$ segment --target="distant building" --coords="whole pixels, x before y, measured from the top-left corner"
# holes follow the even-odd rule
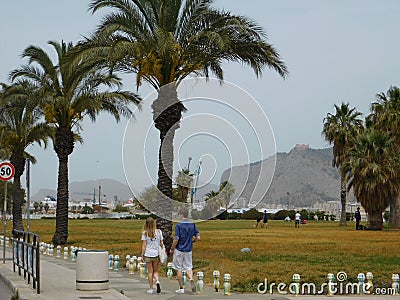
[[[310,149],[310,148],[309,144],[296,144],[295,149],[298,150],[302,151],[305,150]]]

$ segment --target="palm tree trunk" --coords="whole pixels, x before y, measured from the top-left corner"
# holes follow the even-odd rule
[[[22,220],[22,216],[23,194],[21,188],[20,178],[24,172],[25,166],[25,158],[21,155],[13,154],[10,159],[11,164],[14,166],[15,172],[13,185],[12,189],[13,211],[13,230],[19,230],[23,231],[24,229]]]
[[[400,228],[400,194],[395,200],[393,204],[391,207],[390,223],[393,228]]]
[[[68,188],[69,183],[68,172],[68,158],[74,148],[74,136],[72,131],[66,128],[60,128],[56,131],[56,135],[54,143],[54,148],[57,154],[59,162],[58,176],[57,197],[56,220],[56,230],[52,239],[53,245],[64,245],[67,243],[68,235],[68,208],[69,192]]]
[[[159,215],[156,221],[157,223],[157,227],[162,230],[164,238],[164,243],[168,251],[168,253],[172,243],[172,189],[173,167],[174,154],[173,149],[173,142],[176,130],[179,128],[181,116],[184,109],[183,104],[179,101],[175,87],[171,85],[167,86],[163,86],[158,92],[158,98],[152,103],[153,113],[153,119],[155,123],[155,127],[159,130],[160,134],[159,162],[158,173],[158,178],[157,189],[161,192],[158,198],[158,211],[162,212],[162,216]]]
[[[383,223],[382,212],[376,211],[372,213],[368,213],[368,223],[369,221],[368,228],[371,230],[382,230],[383,228]]]
[[[340,195],[341,201],[341,209],[340,226],[345,226],[347,225],[346,218],[346,201],[347,191],[346,187],[347,185],[345,177],[342,174],[341,179],[341,191]]]

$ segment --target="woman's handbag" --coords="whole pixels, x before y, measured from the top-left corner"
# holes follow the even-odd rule
[[[159,245],[159,256],[160,262],[161,264],[165,264],[167,261],[167,255],[166,250],[164,245]]]

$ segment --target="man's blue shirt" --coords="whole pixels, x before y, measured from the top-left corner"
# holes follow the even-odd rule
[[[178,240],[177,246],[176,244],[176,249],[182,252],[188,252],[192,251],[192,238],[197,236],[200,233],[194,223],[191,222],[187,219],[183,219],[181,222],[176,225],[175,230],[175,234],[174,239]]]

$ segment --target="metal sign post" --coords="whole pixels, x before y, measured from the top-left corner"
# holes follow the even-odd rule
[[[0,164],[0,180],[5,181],[5,191],[3,213],[4,226],[3,243],[3,264],[5,264],[5,254],[6,234],[6,222],[7,202],[7,186],[8,180],[12,179],[13,178],[15,173],[15,169],[13,165],[11,163],[7,162],[3,162],[1,163]]]

